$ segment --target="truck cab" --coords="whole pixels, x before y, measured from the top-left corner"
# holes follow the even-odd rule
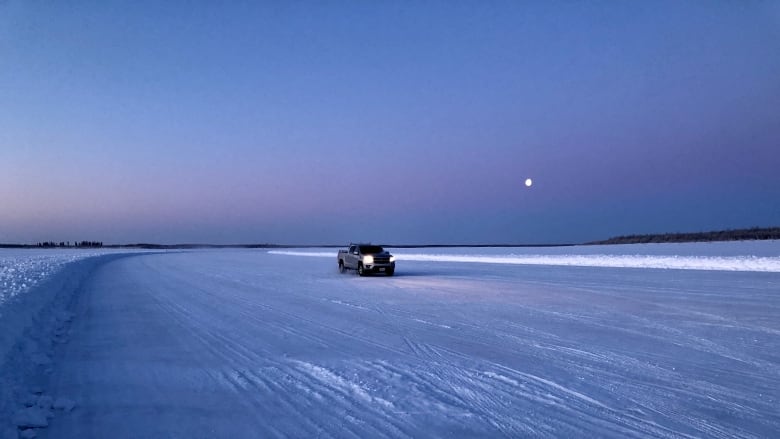
[[[339,250],[338,255],[338,262],[339,272],[343,272],[348,269],[356,270],[360,276],[372,273],[384,273],[389,276],[393,276],[395,269],[395,257],[378,245],[366,244],[351,244],[346,250]]]

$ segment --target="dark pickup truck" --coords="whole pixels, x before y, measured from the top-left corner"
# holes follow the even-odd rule
[[[395,269],[395,257],[378,245],[364,244],[351,244],[347,250],[342,249],[338,251],[338,263],[339,271],[343,273],[347,269],[357,270],[357,273],[361,276],[371,273],[382,272],[389,276],[393,276]]]

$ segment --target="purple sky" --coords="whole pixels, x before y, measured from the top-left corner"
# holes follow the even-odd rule
[[[361,240],[391,243],[552,243],[588,241],[626,233],[669,232],[780,225],[780,5],[776,2],[396,2],[231,2],[227,4],[187,2],[35,2],[11,0],[0,3],[0,242],[99,240],[106,242],[333,243]],[[535,180],[531,189],[522,185],[527,176]]]

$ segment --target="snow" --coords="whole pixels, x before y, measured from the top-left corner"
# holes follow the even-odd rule
[[[37,363],[44,364],[48,361],[47,356],[39,351],[39,342],[28,338],[20,341],[21,334],[31,326],[37,323],[34,318],[55,299],[58,285],[53,284],[38,289],[44,281],[50,280],[68,264],[83,259],[95,256],[96,252],[45,250],[1,250],[0,255],[0,326],[0,358],[5,357],[16,344]]]
[[[539,248],[393,250],[400,256],[395,277],[362,277],[337,272],[334,249],[284,250],[211,250],[127,255],[111,253],[61,264],[57,271],[38,276],[34,287],[14,292],[14,299],[0,304],[0,325],[6,345],[0,379],[15,390],[0,392],[0,432],[46,438],[94,436],[99,431],[118,437],[659,437],[774,437],[780,427],[780,276],[773,267],[780,255],[780,242],[681,245]],[[14,266],[26,265],[25,254],[0,252],[0,258]],[[623,260],[628,267],[586,262]],[[24,311],[21,303],[35,305],[36,311]],[[673,267],[665,258],[687,261]]]
[[[4,302],[27,291],[62,268],[65,264],[98,254],[91,251],[63,250],[43,250],[33,249],[7,250],[0,250],[0,306]]]
[[[107,257],[121,256],[122,252],[111,250],[75,249],[2,249],[0,253],[0,373],[0,419],[21,428],[25,422],[40,424],[39,413],[49,413],[51,396],[41,395],[43,390],[39,383],[43,381],[46,374],[53,371],[52,357],[55,344],[67,343],[68,339],[66,329],[73,316],[66,308],[71,300],[73,292],[94,266]],[[0,433],[5,436],[6,425],[0,422]]]
[[[38,407],[29,407],[20,410],[13,416],[13,423],[20,428],[39,428],[48,426],[47,414],[45,410]]]
[[[62,410],[68,412],[72,410],[75,406],[75,402],[69,398],[60,397],[53,401],[52,406],[55,410]]]
[[[421,253],[418,249],[391,249],[398,261],[418,261],[560,266],[668,269],[773,272],[780,272],[780,256],[771,249],[778,246],[769,241],[742,243],[661,244],[610,246],[591,246],[532,248],[518,248],[500,249],[498,255],[495,248],[468,248],[424,249],[425,253]],[[334,251],[273,250],[268,253],[280,255],[335,258]],[[726,250],[727,255],[718,255],[717,252]],[[739,248],[743,248],[742,252],[733,252]],[[698,254],[692,252],[692,248],[698,250]]]

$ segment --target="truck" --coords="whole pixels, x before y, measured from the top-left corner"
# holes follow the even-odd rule
[[[370,273],[375,273],[380,272],[392,277],[395,271],[395,257],[385,250],[381,246],[369,244],[350,244],[348,249],[340,249],[337,256],[339,272],[342,273],[349,269],[357,271],[358,275],[364,276]]]

